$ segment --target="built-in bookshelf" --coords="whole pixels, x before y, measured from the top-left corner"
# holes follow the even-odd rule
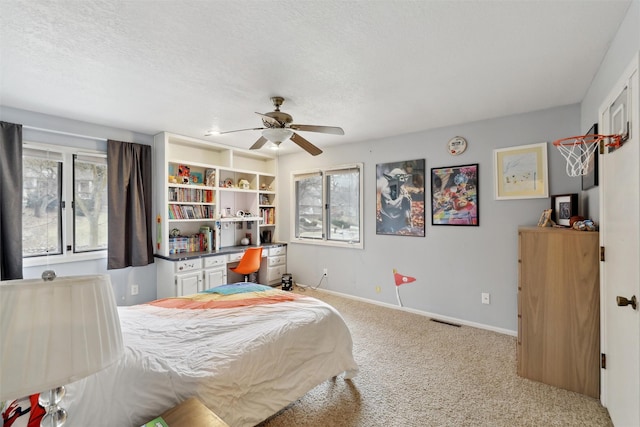
[[[157,227],[154,243],[158,254],[166,255],[195,252],[209,252],[225,247],[240,245],[243,238],[248,238],[252,244],[271,243],[276,239],[276,158],[264,152],[238,149],[220,144],[164,132],[154,136],[155,150],[154,169],[156,188],[155,206],[157,214]]]

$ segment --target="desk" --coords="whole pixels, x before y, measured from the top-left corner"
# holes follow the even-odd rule
[[[168,410],[161,415],[169,427],[230,427],[214,413],[206,407],[196,398],[190,398],[171,409]]]

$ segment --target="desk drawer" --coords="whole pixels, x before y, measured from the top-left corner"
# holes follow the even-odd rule
[[[268,266],[271,267],[284,264],[286,263],[286,255],[283,255],[279,256],[270,256],[268,259]]]
[[[236,262],[240,260],[243,256],[244,253],[242,252],[238,252],[240,253],[232,253],[227,255],[228,259],[228,262]]]
[[[282,277],[282,275],[286,273],[286,265],[277,265],[279,266],[269,267],[268,270],[268,281],[271,282],[276,280],[280,280]]]
[[[269,253],[267,254],[271,257],[272,256],[277,256],[286,254],[286,246],[276,246],[278,247],[273,247],[269,248]]]
[[[226,260],[224,256],[216,256],[212,257],[208,257],[204,258],[204,268],[207,268],[219,266],[223,266],[226,264]]]

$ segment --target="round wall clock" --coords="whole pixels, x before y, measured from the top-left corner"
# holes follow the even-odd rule
[[[456,136],[449,140],[447,144],[447,149],[451,155],[457,155],[461,154],[466,150],[467,146],[467,142],[464,137]]]

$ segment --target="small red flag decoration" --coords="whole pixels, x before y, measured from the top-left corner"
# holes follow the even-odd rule
[[[413,277],[402,275],[398,273],[396,269],[394,269],[393,272],[396,286],[399,286],[407,283],[414,282],[416,279]]]

